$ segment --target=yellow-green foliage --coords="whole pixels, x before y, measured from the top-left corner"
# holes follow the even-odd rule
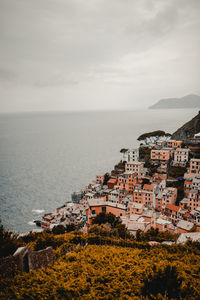
[[[13,279],[5,279],[1,281],[0,294],[0,299],[106,299],[141,299],[140,296],[156,289],[157,291],[155,296],[148,294],[147,298],[143,297],[143,299],[164,299],[168,298],[168,292],[166,291],[162,294],[158,295],[160,286],[155,286],[155,280],[161,278],[159,285],[163,285],[162,278],[169,274],[167,280],[173,290],[174,283],[174,277],[177,282],[178,287],[176,291],[181,299],[197,299],[200,294],[200,259],[198,249],[186,248],[181,248],[181,246],[154,246],[149,249],[128,248],[115,246],[97,245],[90,245],[83,247],[74,245],[72,252],[65,252],[62,244],[55,252],[58,258],[53,266],[28,273],[19,274]],[[66,240],[69,247],[69,236]],[[169,278],[173,279],[171,283]]]

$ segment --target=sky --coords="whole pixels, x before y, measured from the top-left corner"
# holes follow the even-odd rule
[[[200,4],[200,0],[0,0],[0,112],[43,111],[54,111],[140,109],[145,108],[162,98],[175,97],[181,97],[191,93],[200,94]]]

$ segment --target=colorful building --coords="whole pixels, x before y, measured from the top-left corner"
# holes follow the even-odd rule
[[[152,163],[156,165],[160,165],[160,167],[165,168],[166,168],[170,158],[170,150],[166,149],[152,149],[151,152],[151,159]]]
[[[141,177],[142,170],[144,169],[144,162],[134,161],[132,161],[125,164],[125,172],[131,172],[137,174],[138,177]]]
[[[170,139],[170,140],[167,141],[167,147],[172,148],[177,148],[181,146],[183,142],[184,141],[179,141]]]
[[[200,172],[200,159],[194,159],[194,158],[190,160],[190,170],[189,168],[190,173],[197,174],[199,174]]]
[[[174,150],[174,161],[173,159],[174,164],[180,165],[184,165],[188,162],[189,158],[190,149],[180,148],[176,148],[178,149]]]

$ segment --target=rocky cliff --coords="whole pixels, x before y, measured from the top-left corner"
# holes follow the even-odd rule
[[[175,132],[173,133],[172,138],[177,140],[182,139],[184,140],[188,138],[192,138],[194,135],[195,134],[200,132],[200,110],[198,114],[198,115],[193,118],[193,119],[186,123]]]

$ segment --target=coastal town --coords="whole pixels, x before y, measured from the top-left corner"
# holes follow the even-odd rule
[[[58,225],[74,225],[84,232],[87,232],[96,216],[101,213],[111,213],[121,218],[122,224],[124,224],[131,234],[135,235],[138,230],[145,232],[152,227],[161,231],[167,231],[173,233],[200,232],[200,164],[199,151],[197,146],[200,142],[200,134],[195,134],[192,138],[185,140],[179,140],[173,139],[167,134],[158,131],[142,137],[137,140],[143,141],[138,149],[121,149],[121,160],[110,173],[96,175],[96,179],[83,189],[72,194],[72,201],[64,204],[62,207],[57,208],[55,213],[49,213],[44,215],[41,224],[42,229],[52,228]]]

